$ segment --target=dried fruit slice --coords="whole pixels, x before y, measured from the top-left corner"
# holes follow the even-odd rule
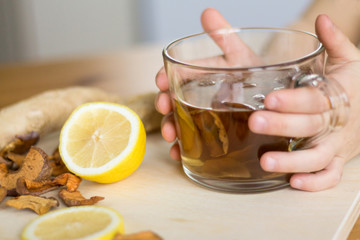
[[[6,188],[8,192],[7,193],[8,196],[17,196],[16,190],[16,186],[18,178],[24,177],[30,180],[34,180],[38,181],[49,178],[51,175],[51,168],[47,159],[47,155],[44,151],[39,148],[35,147],[31,147],[30,151],[26,156],[22,165],[19,170],[15,171],[8,171],[8,170],[4,163],[0,163],[0,180],[1,186]]]
[[[175,102],[175,115],[177,118],[179,126],[179,133],[178,133],[180,138],[183,151],[183,154],[188,158],[190,158],[195,159],[200,157],[202,153],[202,147],[199,134],[188,110],[185,110],[183,106],[177,102]]]
[[[90,199],[86,199],[79,191],[70,191],[65,189],[61,189],[59,193],[59,196],[67,206],[76,206],[89,205],[93,205],[100,201],[104,199],[104,197],[96,196],[91,197]]]
[[[109,239],[113,239],[116,234],[124,232],[124,225],[122,216],[116,211],[110,208],[99,206],[82,206],[78,207],[65,208],[47,213],[35,219],[26,226],[22,234],[22,240],[47,239],[101,239],[105,240]]]
[[[19,209],[30,209],[40,215],[47,213],[52,207],[56,207],[59,206],[59,201],[52,197],[49,198],[36,196],[28,195],[23,195],[21,196],[15,197],[11,199],[6,202],[6,205]]]

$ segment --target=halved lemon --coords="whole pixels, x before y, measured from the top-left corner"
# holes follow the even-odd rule
[[[69,170],[75,174],[85,179],[103,183],[109,183],[118,181],[128,176],[136,170],[140,165],[144,157],[146,145],[146,133],[142,122],[138,115],[133,111],[125,106],[117,104],[101,102],[83,104],[75,109],[63,126],[60,134],[59,147],[59,151],[63,161]]]
[[[79,207],[75,207],[65,208],[49,212],[36,218],[25,227],[22,236],[23,240],[40,240],[71,239],[80,239],[84,240],[93,239],[103,239],[101,240],[112,239],[118,233],[124,233],[124,228],[123,217],[115,210],[107,207],[99,206],[81,206]]]

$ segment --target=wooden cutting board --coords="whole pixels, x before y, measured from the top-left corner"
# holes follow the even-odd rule
[[[170,159],[168,153],[170,145],[163,140],[159,134],[148,135],[146,155],[139,169],[127,178],[119,182],[111,184],[102,184],[86,181],[82,182],[79,189],[86,198],[96,195],[106,198],[97,204],[117,209],[123,216],[125,221],[125,229],[127,233],[131,233],[146,230],[152,230],[165,239],[311,239],[346,239],[354,224],[359,214],[360,166],[360,157],[356,157],[346,165],[341,183],[333,189],[314,193],[298,191],[288,188],[271,192],[254,194],[234,194],[217,192],[201,187],[187,179],[178,163]],[[6,240],[18,239],[25,225],[38,215],[30,211],[7,208],[3,201],[0,206],[0,238]],[[56,147],[58,134],[53,134],[39,144],[43,148],[49,153]],[[56,196],[57,192],[51,192],[50,196]],[[64,207],[63,203],[60,208]]]

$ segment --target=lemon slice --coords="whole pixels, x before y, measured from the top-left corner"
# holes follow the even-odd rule
[[[91,239],[112,239],[116,233],[124,233],[124,225],[122,216],[116,211],[110,208],[99,206],[81,206],[79,207],[73,207],[56,210],[37,217],[26,226],[22,234],[22,239],[25,240],[40,240],[71,239],[80,239],[84,240]]]
[[[126,106],[110,103],[100,102],[84,104],[75,109],[66,122],[61,130],[59,144],[59,151],[63,161],[69,170],[75,174],[85,179],[103,183],[108,183],[118,181],[128,176],[136,170],[140,165],[144,157],[146,144],[146,134],[143,124],[137,114]]]

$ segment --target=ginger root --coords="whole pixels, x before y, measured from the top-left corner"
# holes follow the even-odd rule
[[[154,93],[146,93],[148,94],[143,94],[129,98],[124,100],[123,104],[127,106],[138,114],[142,121],[144,125],[146,132],[151,132],[159,129],[161,124],[162,116],[155,108],[155,103],[154,105],[156,94]]]
[[[159,129],[161,120],[161,115],[157,113],[154,106],[155,94],[152,93],[141,95],[131,99],[122,99],[121,97],[111,94],[99,89],[90,87],[71,87],[67,88],[47,91],[4,108],[0,109],[0,142],[0,150],[4,148],[17,135],[23,135],[31,132],[35,132],[42,136],[54,131],[60,130],[63,125],[73,110],[78,106],[84,103],[98,101],[103,101],[114,102],[126,105],[135,111],[143,121],[146,131],[148,132]]]
[[[22,135],[31,132],[36,132],[42,135],[60,129],[67,118],[77,105],[90,101],[119,101],[119,98],[94,88],[74,87],[65,89],[48,91],[4,108],[0,110],[0,126],[5,126],[0,129],[0,150],[17,135]]]

